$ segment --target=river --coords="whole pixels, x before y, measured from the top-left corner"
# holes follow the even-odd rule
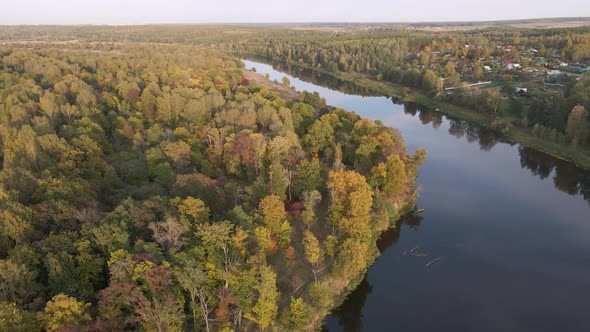
[[[247,69],[254,67],[258,73],[279,81],[286,75],[297,90],[317,91],[330,105],[343,108],[397,129],[401,132],[411,153],[417,148],[426,148],[429,161],[421,169],[417,182],[422,189],[416,206],[426,210],[420,216],[407,216],[397,228],[384,233],[378,244],[382,254],[370,269],[362,283],[333,314],[326,319],[323,329],[332,331],[590,331],[590,172],[532,149],[508,142],[487,129],[445,116],[437,112],[412,105],[403,105],[390,98],[372,95],[367,91],[318,73],[285,66],[272,66],[262,63],[244,60]]]

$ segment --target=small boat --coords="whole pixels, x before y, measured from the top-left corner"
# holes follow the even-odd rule
[[[418,213],[420,213],[424,212],[425,209],[421,208],[422,209],[416,209],[417,214]]]

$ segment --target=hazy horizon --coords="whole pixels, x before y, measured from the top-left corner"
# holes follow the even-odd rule
[[[101,0],[64,0],[57,2],[50,2],[43,0],[23,0],[8,2],[0,13],[0,25],[124,25],[157,24],[269,24],[292,23],[409,23],[432,22],[465,22],[518,20],[548,18],[579,18],[590,17],[590,5],[573,0],[562,0],[557,7],[554,1],[545,0],[516,2],[507,0],[498,0],[492,3],[483,4],[467,0],[455,0],[441,1],[427,0],[411,3],[399,3],[395,1],[378,0],[352,1],[338,1],[332,0],[322,1],[302,0],[296,3],[265,0],[239,1],[233,0],[205,1],[175,0],[166,1],[160,0]]]

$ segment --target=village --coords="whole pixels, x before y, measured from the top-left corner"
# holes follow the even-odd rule
[[[499,88],[504,97],[509,97],[513,98],[522,97],[530,98],[536,91],[563,90],[568,82],[580,79],[582,75],[590,70],[590,61],[582,62],[568,62],[562,60],[562,54],[557,50],[548,50],[509,45],[497,45],[492,52],[481,45],[476,46],[465,44],[462,49],[451,49],[443,52],[439,51],[432,52],[431,62],[426,66],[420,66],[433,69],[442,64],[447,75],[452,76],[452,72],[456,71],[455,79],[444,78],[444,84],[440,87],[445,95],[455,94],[457,90],[464,90]],[[414,55],[420,58],[424,56],[424,52],[419,52]],[[486,53],[491,53],[487,56],[481,56]]]

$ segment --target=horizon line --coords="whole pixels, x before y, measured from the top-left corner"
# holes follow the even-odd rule
[[[119,26],[163,26],[202,25],[285,25],[308,24],[351,24],[355,25],[364,24],[442,24],[456,23],[458,24],[477,23],[502,23],[528,21],[557,20],[567,20],[571,21],[580,20],[590,22],[590,16],[563,16],[559,17],[546,17],[524,18],[509,19],[487,20],[447,20],[415,21],[292,21],[254,22],[197,22],[181,22],[173,23],[169,22],[153,23],[61,23],[51,23],[53,24],[43,23],[0,24],[0,27],[45,27],[68,26],[110,26],[114,27]]]

